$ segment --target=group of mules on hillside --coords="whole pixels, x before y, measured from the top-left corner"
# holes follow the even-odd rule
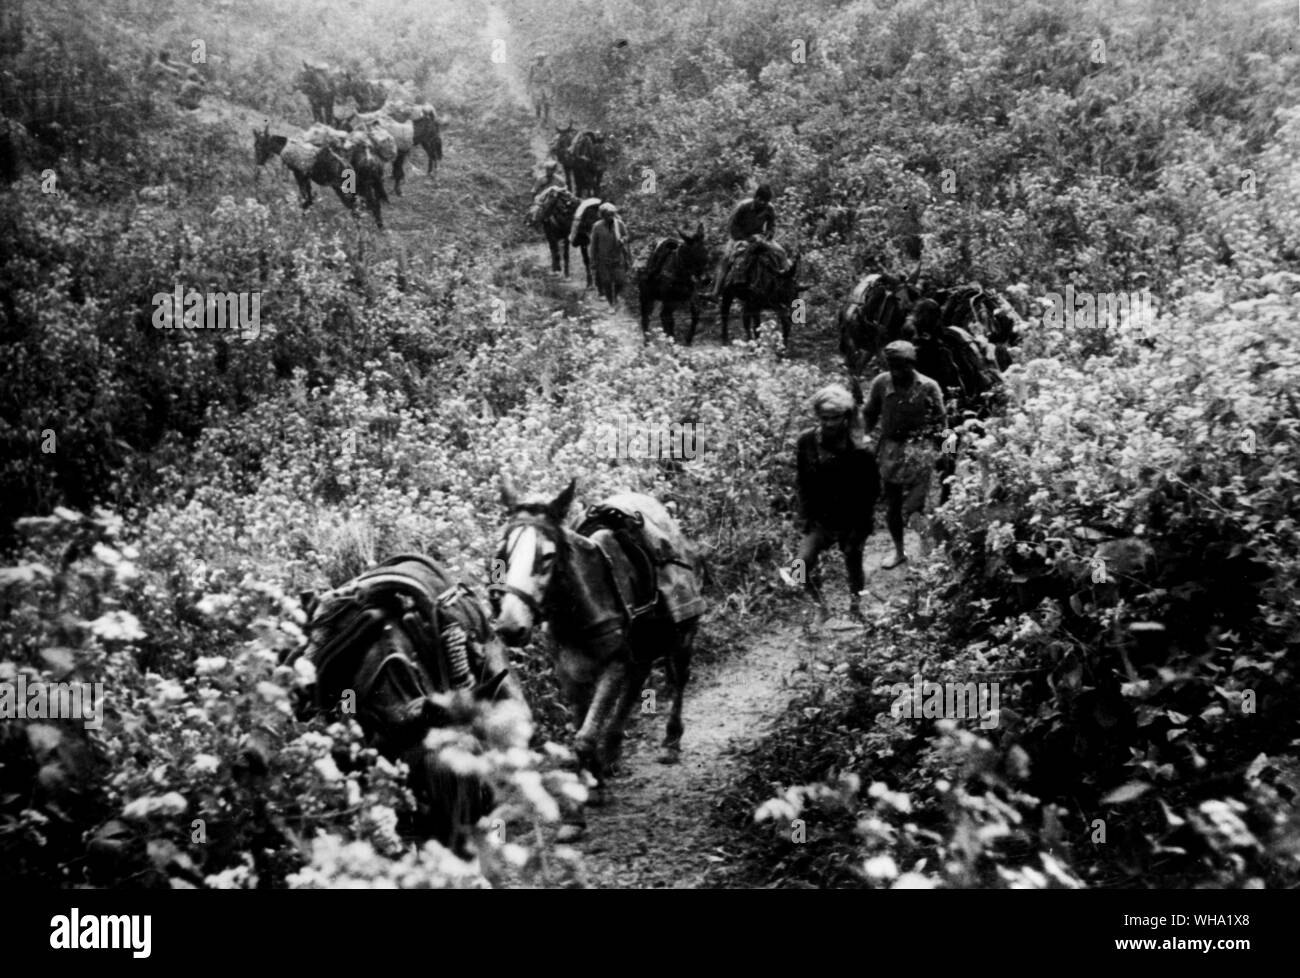
[[[394,194],[401,196],[407,157],[416,146],[423,150],[427,158],[426,174],[432,174],[442,158],[441,131],[434,106],[415,97],[408,87],[390,80],[370,80],[324,65],[304,62],[294,87],[307,96],[314,124],[300,137],[271,134],[269,124],[253,132],[255,160],[259,167],[278,154],[297,182],[301,207],[305,209],[313,204],[312,184],[333,189],[344,206],[355,213],[358,199],[363,202],[382,229],[382,205],[390,201],[385,186],[385,167],[390,164]]]

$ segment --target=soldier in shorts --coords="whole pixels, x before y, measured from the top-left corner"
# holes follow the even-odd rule
[[[886,506],[886,524],[895,547],[895,554],[881,565],[885,569],[895,568],[908,560],[904,547],[904,527],[911,514],[923,512],[936,456],[935,441],[946,429],[946,414],[941,389],[936,381],[917,372],[915,347],[910,342],[899,340],[889,344],[884,351],[888,370],[875,377],[870,385],[864,410],[865,430],[870,433],[879,423],[880,429],[876,453]]]

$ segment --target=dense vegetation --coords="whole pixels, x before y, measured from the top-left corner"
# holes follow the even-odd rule
[[[628,485],[666,498],[706,549],[717,613],[706,623],[706,652],[742,643],[748,630],[793,610],[766,582],[791,545],[791,450],[809,392],[838,370],[832,361],[780,359],[770,340],[685,355],[663,341],[631,346],[513,255],[526,166],[506,146],[527,120],[505,95],[479,5],[248,3],[149,5],[61,1],[26,20],[23,51],[5,56],[5,108],[33,132],[28,171],[0,199],[0,496],[10,567],[0,572],[4,676],[105,682],[108,712],[102,731],[6,720],[0,735],[0,867],[20,880],[104,885],[315,886],[361,879],[422,886],[483,885],[437,846],[405,852],[395,826],[411,799],[353,728],[297,725],[287,714],[294,674],[274,663],[301,636],[297,589],[339,583],[376,559],[405,548],[437,551],[457,573],[479,581],[498,521],[496,474],[505,463],[522,486],[554,492],[559,475],[583,473],[583,498]],[[750,778],[723,817],[750,843],[735,879],[869,885],[1290,885],[1300,872],[1295,760],[1298,541],[1296,277],[1300,237],[1300,134],[1292,12],[1240,3],[1178,4],[757,3],[507,2],[517,66],[532,43],[552,54],[563,115],[613,131],[618,155],[607,180],[640,240],[698,218],[715,238],[729,206],[759,180],[774,184],[782,239],[805,255],[814,350],[833,344],[834,304],[866,269],[913,270],[935,281],[1105,293],[1132,290],[1143,271],[1165,312],[1148,333],[1029,330],[1009,378],[1013,403],[965,455],[916,599],[849,643],[850,669],[829,677],[756,752]],[[249,120],[308,120],[291,78],[304,57],[414,82],[449,125],[448,180],[501,213],[466,207],[433,216],[415,240],[354,224],[328,199],[302,218],[278,174],[253,170]],[[560,883],[581,877],[578,854],[530,841],[572,782],[554,767],[564,722],[541,652],[518,662],[535,712],[537,753],[510,747],[533,732],[521,721],[483,733],[482,756],[508,801],[509,843],[484,847],[487,879]],[[175,286],[262,292],[263,335],[244,342],[151,327],[150,298]],[[1001,683],[1000,725],[892,718],[888,687],[913,676]],[[594,432],[623,414],[702,423],[709,450],[684,466],[597,458]],[[211,100],[241,110],[213,118],[180,110],[141,69],[157,48],[184,62],[199,37]],[[510,171],[454,173],[453,153]],[[825,229],[835,206],[856,208],[855,228]],[[790,841],[793,818],[809,824],[807,842]]]

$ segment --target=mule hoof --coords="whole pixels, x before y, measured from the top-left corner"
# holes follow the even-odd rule
[[[679,764],[681,760],[681,751],[679,746],[672,746],[666,748],[662,754],[658,757],[658,762],[665,765],[672,765]]]

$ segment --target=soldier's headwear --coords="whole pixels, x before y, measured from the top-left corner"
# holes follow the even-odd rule
[[[760,184],[755,191],[755,199],[766,202],[770,202],[773,196],[770,186],[766,184]]]
[[[884,349],[885,360],[890,364],[915,364],[917,357],[915,346],[906,340],[899,340],[889,343]]]

